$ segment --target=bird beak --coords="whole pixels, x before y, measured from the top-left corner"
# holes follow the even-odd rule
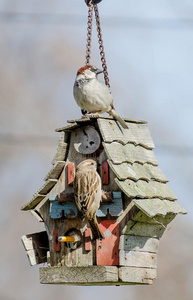
[[[96,75],[97,75],[104,72],[102,71],[104,70],[98,69],[95,71]]]

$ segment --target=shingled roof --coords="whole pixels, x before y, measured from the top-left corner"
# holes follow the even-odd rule
[[[102,136],[104,150],[107,156],[109,165],[116,176],[115,180],[120,189],[131,199],[135,200],[135,205],[138,206],[148,214],[148,206],[149,208],[149,215],[153,215],[153,206],[157,206],[156,214],[160,214],[164,215],[169,212],[178,213],[186,213],[186,211],[173,201],[178,199],[167,185],[168,180],[159,168],[158,163],[153,151],[154,145],[149,130],[145,121],[141,121],[128,119],[123,119],[127,122],[129,129],[123,129],[113,118],[99,115],[82,117],[80,120],[67,121],[71,124],[55,131],[59,132],[63,132],[59,141],[57,152],[52,162],[54,165],[50,172],[45,177],[46,182],[41,189],[37,191],[32,200],[21,209],[24,210],[34,209],[37,204],[44,199],[56,183],[64,167],[67,154],[68,144],[64,142],[64,133],[69,134],[75,129],[83,126],[96,124],[98,127]],[[139,202],[138,199],[146,199],[147,201]],[[152,207],[152,201],[155,201]]]

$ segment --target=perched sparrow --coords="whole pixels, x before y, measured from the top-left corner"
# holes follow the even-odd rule
[[[81,108],[83,110],[85,110],[91,113],[102,113],[106,112],[113,116],[122,126],[123,128],[128,129],[128,127],[124,120],[121,118],[115,110],[113,104],[113,98],[108,87],[97,79],[97,75],[104,72],[93,66],[87,65],[78,70],[73,90],[74,97],[77,103]]]
[[[97,168],[97,163],[93,160],[89,159],[83,161],[77,166],[75,175],[74,184],[74,192],[75,202],[81,218],[83,219],[86,218],[91,228],[94,239],[99,239],[104,238],[102,233],[99,227],[96,216],[96,212],[100,206],[101,196],[101,179],[99,175],[96,170]]]

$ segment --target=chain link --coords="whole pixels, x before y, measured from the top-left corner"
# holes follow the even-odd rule
[[[88,23],[87,32],[87,37],[86,54],[86,65],[88,65],[90,61],[91,47],[91,43],[92,31],[92,27],[93,11],[93,5],[92,0],[90,0],[88,6],[89,6],[88,15],[88,21],[87,25]]]
[[[88,19],[87,36],[86,55],[86,65],[88,65],[90,61],[91,51],[91,47],[92,27],[93,13],[93,9],[94,7],[96,23],[98,36],[99,48],[101,59],[104,76],[105,83],[110,89],[110,86],[108,74],[106,61],[103,43],[101,29],[99,13],[97,5],[93,5],[93,0],[87,1],[88,3],[89,10],[88,11]]]
[[[99,47],[101,58],[102,65],[103,69],[105,83],[110,89],[110,86],[108,74],[106,61],[104,49],[103,43],[101,30],[100,19],[99,15],[98,6],[96,5],[94,5],[95,16],[97,28],[98,36]]]

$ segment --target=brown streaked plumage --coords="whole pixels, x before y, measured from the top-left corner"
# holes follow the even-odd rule
[[[100,206],[101,196],[101,179],[99,175],[96,170],[97,168],[97,163],[93,160],[89,159],[83,161],[77,166],[75,175],[74,184],[74,192],[75,202],[81,218],[85,218],[87,219],[92,231],[93,238],[96,239],[100,238],[104,238],[102,233],[99,227],[96,216],[96,212]]]

